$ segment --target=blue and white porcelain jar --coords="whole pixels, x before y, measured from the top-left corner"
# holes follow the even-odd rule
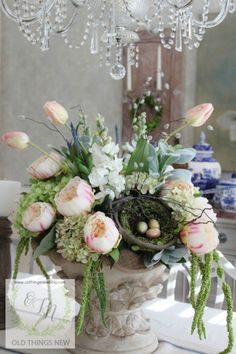
[[[222,181],[217,185],[216,190],[214,197],[214,204],[220,209],[227,212],[232,212],[236,213],[236,173],[232,173],[231,180]]]
[[[221,175],[221,167],[220,163],[213,158],[214,152],[211,145],[206,142],[206,136],[203,130],[200,134],[200,138],[199,143],[193,146],[197,152],[195,157],[189,164],[189,168],[193,174],[192,178],[192,182],[195,186],[200,188],[201,191],[205,191],[210,189],[214,189],[219,182]]]

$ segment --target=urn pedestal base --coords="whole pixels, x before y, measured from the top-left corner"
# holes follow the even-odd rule
[[[158,347],[158,341],[156,336],[154,332],[150,331],[145,334],[136,334],[129,337],[112,337],[95,338],[85,334],[81,334],[76,341],[76,349],[70,351],[71,353],[76,354],[150,354],[155,352]]]
[[[165,272],[166,267],[160,264],[150,269],[144,268],[142,257],[128,250],[123,250],[119,261],[111,269],[110,264],[103,263],[103,272],[105,277],[105,281],[107,297],[106,326],[102,323],[98,299],[95,293],[92,297],[90,303],[90,309],[85,320],[83,333],[76,337],[76,347],[74,350],[70,349],[70,353],[79,354],[151,354],[155,352],[158,347],[158,340],[150,325],[150,321],[145,318],[142,311],[142,307],[145,302],[156,299],[158,295],[162,290],[162,283],[166,280],[167,276]],[[82,287],[84,266],[80,264],[67,262],[57,253],[55,251],[47,253],[55,265],[62,267],[62,271],[57,274],[62,278],[75,279],[75,291],[76,299],[80,304],[82,293]]]

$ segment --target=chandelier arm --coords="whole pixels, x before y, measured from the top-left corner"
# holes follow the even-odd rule
[[[222,23],[224,19],[225,19],[229,12],[230,6],[230,0],[226,0],[225,3],[220,12],[213,20],[207,21],[204,25],[205,28],[211,28],[215,27],[221,23]],[[200,27],[204,24],[200,21],[193,19],[193,25]]]
[[[77,6],[74,10],[72,15],[69,21],[62,29],[58,30],[54,30],[52,31],[56,34],[62,34],[67,32],[73,24],[75,19],[76,18],[78,14],[77,8]]]
[[[7,4],[7,1],[5,0],[0,0],[0,1],[3,11],[7,17],[16,22],[17,22],[18,18],[10,9]],[[22,17],[22,22],[28,23],[32,23],[38,21],[40,19],[42,12],[41,8],[34,16],[26,17]],[[51,0],[51,1],[47,7],[46,12],[46,13],[50,12],[50,11],[55,3],[56,0]]]

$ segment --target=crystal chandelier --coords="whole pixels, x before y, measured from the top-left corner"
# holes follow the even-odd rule
[[[113,79],[122,79],[127,72],[122,64],[122,50],[124,46],[128,46],[128,64],[138,66],[139,52],[135,43],[139,41],[138,31],[145,30],[155,35],[159,35],[162,45],[169,50],[173,45],[176,51],[182,51],[185,46],[190,49],[198,47],[203,39],[206,29],[214,27],[221,23],[229,13],[234,13],[234,0],[0,0],[5,14],[17,23],[20,30],[30,43],[37,45],[44,51],[49,49],[50,40],[55,35],[60,35],[68,47],[79,49],[89,40],[91,54],[99,54],[100,63],[110,66],[110,73]],[[83,33],[79,33],[78,29],[83,28]]]

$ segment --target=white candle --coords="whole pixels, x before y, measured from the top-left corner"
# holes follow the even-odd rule
[[[157,91],[161,91],[162,89],[162,55],[161,44],[158,44],[157,49],[157,70],[156,83],[156,87]]]
[[[0,180],[0,217],[7,217],[11,215],[11,214],[14,210],[16,206],[17,198],[19,197],[21,190],[21,183],[16,181]]]
[[[127,50],[127,91],[132,91],[132,69],[131,65],[129,61],[130,53],[130,48],[128,45]]]

